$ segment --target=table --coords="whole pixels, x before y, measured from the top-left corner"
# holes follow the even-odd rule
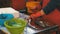
[[[52,34],[51,31],[54,32],[56,32],[56,34],[60,34],[59,33],[58,29],[59,31],[58,26],[59,25],[55,25],[47,28],[44,28],[44,29],[37,33],[34,34],[40,34],[42,32],[45,34]]]
[[[28,23],[24,31],[24,34],[40,34],[41,32],[45,34],[47,34],[52,33],[49,31],[55,31],[57,33],[55,34],[59,34],[59,32],[58,29],[59,31],[58,27],[59,29],[58,25],[53,25],[49,27],[45,28],[44,28],[41,30],[36,30],[32,28],[31,29],[28,25]],[[7,27],[1,27],[0,25],[0,29],[8,33],[9,34],[11,33],[5,28]],[[20,17],[24,19],[27,17],[28,17],[28,16],[20,13]],[[23,16],[22,17],[22,15],[23,15]]]

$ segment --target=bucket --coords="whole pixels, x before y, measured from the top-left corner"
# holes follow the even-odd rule
[[[25,28],[27,23],[26,22],[25,20],[18,18],[14,19],[12,19],[5,22],[4,24],[8,30],[11,34],[22,34],[24,32],[24,28]]]
[[[4,22],[7,20],[9,20],[15,17],[11,14],[0,14],[0,26],[4,26]]]

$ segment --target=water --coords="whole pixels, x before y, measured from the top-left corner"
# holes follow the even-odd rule
[[[14,24],[11,26],[16,27],[21,27],[21,24]]]
[[[21,23],[11,22],[9,22],[8,25],[14,27],[21,27],[23,25]]]

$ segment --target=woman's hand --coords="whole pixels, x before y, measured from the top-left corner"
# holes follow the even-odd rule
[[[44,15],[45,14],[43,10],[42,10],[40,11],[39,11],[36,13],[30,15],[30,17],[31,19],[35,19],[39,17]]]
[[[38,13],[31,14],[30,17],[32,19],[36,19],[36,18],[41,16],[41,13],[37,12]]]

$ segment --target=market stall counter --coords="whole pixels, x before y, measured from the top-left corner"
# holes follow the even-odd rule
[[[23,34],[52,34],[54,32],[55,33],[56,32],[56,34],[59,34],[59,29],[58,28],[59,26],[55,24],[53,24],[51,23],[49,24],[50,26],[49,27],[41,27],[41,26],[39,26],[39,29],[36,29],[31,26],[31,25],[29,25],[29,23],[27,23],[26,27],[25,26],[24,33]],[[2,27],[0,26],[0,30],[2,30],[8,34],[10,34],[10,32],[6,29],[6,27]],[[27,15],[20,13],[20,18],[25,19],[29,17]],[[24,17],[23,16],[24,16]],[[51,24],[51,25],[50,24]],[[37,25],[38,26],[38,25]]]

